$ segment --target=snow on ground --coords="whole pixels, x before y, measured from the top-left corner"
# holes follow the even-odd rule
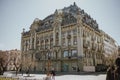
[[[55,76],[55,80],[106,80],[105,77],[106,79],[106,75],[104,74],[100,74],[98,75],[61,75]],[[19,78],[21,80],[27,80],[25,79],[30,80],[28,79],[32,80],[30,79],[34,80],[32,79],[36,80],[34,79],[39,80],[44,80],[42,79],[46,77],[46,75],[44,74],[31,74],[30,77],[25,77],[28,75],[24,74],[23,76],[20,74],[19,73],[16,77],[15,74],[7,73],[4,74],[8,76],[5,77],[9,76],[8,77],[12,76],[10,77],[15,78]]]
[[[102,75],[65,75],[55,76],[55,80],[106,80],[105,77],[106,79],[106,75],[104,74],[100,74]],[[26,79],[36,79],[43,80],[44,76],[45,77],[47,76],[42,74],[36,74],[38,75],[34,74],[30,75],[34,77],[23,78]]]
[[[91,75],[64,75],[62,76],[58,76],[57,75],[56,80],[106,80],[105,77],[107,76],[103,75],[97,75],[99,76]]]

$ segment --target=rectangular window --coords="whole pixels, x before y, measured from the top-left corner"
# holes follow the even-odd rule
[[[73,31],[73,35],[77,35],[77,29],[74,29]]]
[[[65,38],[62,38],[62,45],[65,46]]]
[[[71,45],[71,41],[72,40],[68,39],[68,45]]]
[[[48,49],[49,48],[49,44],[46,44],[45,47],[45,49]]]
[[[63,53],[63,57],[68,57],[68,51],[66,49]]]
[[[75,35],[73,39],[73,44],[76,45],[77,43],[77,37]]]
[[[62,32],[62,38],[64,38],[66,33],[64,32]]]
[[[70,56],[74,57],[77,57],[77,50],[72,50],[72,55]]]

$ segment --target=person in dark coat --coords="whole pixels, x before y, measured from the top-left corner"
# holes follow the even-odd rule
[[[55,71],[53,68],[51,72],[52,78],[52,80],[55,80],[55,74],[56,76]]]
[[[44,68],[43,71],[44,74],[46,74],[46,68]]]
[[[107,71],[106,80],[114,80],[114,73],[115,69],[114,65],[110,65],[112,66],[109,66]]]
[[[51,73],[54,77],[55,75],[55,71],[52,70]]]
[[[51,80],[51,74],[47,73],[46,75],[47,76],[42,79],[44,80]]]
[[[120,80],[120,57],[118,57],[115,62],[116,66],[115,73],[115,79],[113,80]]]

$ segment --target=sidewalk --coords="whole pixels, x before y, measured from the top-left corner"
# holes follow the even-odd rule
[[[106,75],[105,72],[56,72],[56,76],[55,77],[56,79],[54,80],[105,80]],[[3,76],[0,76],[0,77],[4,77],[4,78],[8,77],[12,79],[23,80],[44,80],[46,76],[46,74],[39,74],[41,73],[37,74],[30,74],[29,78],[26,74],[21,75],[23,74],[18,74],[16,77],[15,72],[8,71],[10,72],[5,72]]]
[[[56,75],[97,75],[102,74],[106,74],[106,72],[56,72]]]
[[[2,75],[0,75],[0,77],[8,78],[20,80],[44,80],[42,79],[46,76],[43,74],[30,74],[30,76],[27,76],[27,74],[22,74],[24,75],[20,74],[16,74],[18,75],[14,74],[14,72],[10,72],[12,71],[8,72],[4,72],[4,74]]]

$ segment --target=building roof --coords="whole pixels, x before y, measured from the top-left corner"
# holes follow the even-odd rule
[[[73,23],[77,23],[77,18],[76,17],[77,15],[81,15],[82,19],[82,22],[88,25],[97,31],[101,32],[100,31],[98,27],[98,25],[95,19],[94,21],[93,18],[89,17],[91,16],[89,15],[88,14],[83,11],[85,10],[81,10],[74,2],[74,4],[67,7],[62,8],[64,9],[57,10],[54,12],[55,13],[48,16],[44,19],[43,20],[39,20],[38,18],[34,20],[31,26],[35,24],[37,23],[38,24],[37,28],[34,29],[38,32],[52,28],[54,27],[52,26],[54,22],[56,15],[56,11],[58,13],[62,13],[62,14],[61,18],[62,16],[61,26],[63,26]],[[25,32],[25,35],[29,34],[29,30],[28,32]],[[32,29],[31,27],[29,28]],[[79,13],[81,14],[78,14]]]

